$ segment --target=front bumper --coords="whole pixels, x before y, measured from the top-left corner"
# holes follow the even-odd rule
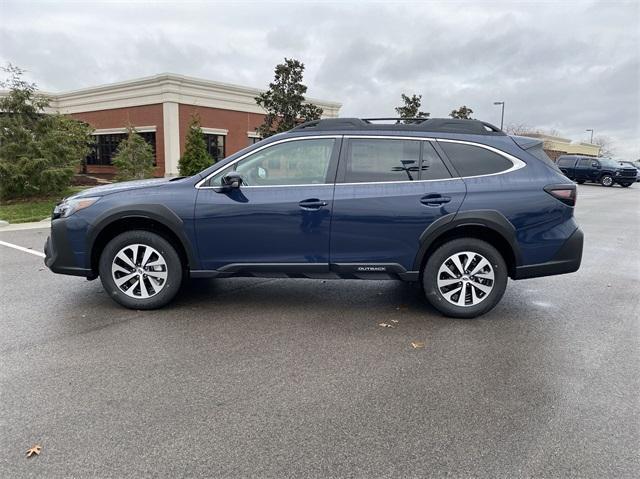
[[[563,274],[575,272],[579,269],[581,262],[584,240],[584,236],[580,228],[577,228],[562,246],[551,261],[539,264],[520,266],[516,267],[515,273],[512,279],[523,279]]]
[[[63,220],[53,220],[51,227],[51,234],[47,239],[44,246],[44,250],[45,256],[44,263],[51,271],[55,273],[86,277],[91,278],[95,276],[90,269],[84,268],[78,266],[68,238],[67,228]]]

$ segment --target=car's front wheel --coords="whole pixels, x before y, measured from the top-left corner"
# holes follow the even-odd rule
[[[602,186],[609,187],[611,187],[614,183],[613,177],[611,175],[605,174],[600,178],[600,182]]]
[[[625,188],[626,188],[632,185],[632,183],[628,182],[623,182],[625,183],[620,183],[621,186]]]
[[[180,288],[183,276],[183,265],[175,248],[161,236],[149,231],[136,230],[123,233],[113,238],[103,249],[99,263],[99,273],[104,288],[115,301],[129,309],[154,309],[162,307],[172,300]]]
[[[462,318],[472,318],[490,311],[501,299],[506,288],[508,273],[505,261],[499,252],[489,243],[473,238],[452,240],[439,247],[428,259],[423,272],[423,285],[427,300],[438,310],[447,316]]]

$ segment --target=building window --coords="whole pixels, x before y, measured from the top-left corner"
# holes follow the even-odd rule
[[[225,156],[225,135],[203,134],[208,152],[210,156],[214,159],[214,163],[224,158]]]
[[[112,164],[112,160],[116,153],[119,144],[127,135],[124,133],[116,134],[103,134],[95,135],[95,143],[86,160],[86,165],[93,165],[108,166]],[[140,132],[139,134],[152,147],[154,159],[154,165],[156,165],[156,132]]]
[[[248,139],[248,146],[254,145],[262,140],[262,138],[254,136],[249,136]]]

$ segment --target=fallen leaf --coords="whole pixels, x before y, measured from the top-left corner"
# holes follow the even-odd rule
[[[386,323],[382,322],[384,323],[379,323],[379,326],[382,327],[389,328],[393,328],[394,326],[390,324]]]
[[[395,323],[399,323],[399,320],[392,319],[391,322]]]
[[[27,457],[30,457],[35,454],[35,455],[39,455],[41,451],[41,446],[39,445],[35,445],[26,451]]]
[[[415,341],[411,342],[411,344],[414,349],[424,348],[425,346],[425,342],[423,341]]]

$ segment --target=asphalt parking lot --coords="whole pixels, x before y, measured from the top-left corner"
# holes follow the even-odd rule
[[[494,311],[477,320],[444,319],[428,306],[417,286],[396,282],[236,279],[193,282],[169,308],[152,312],[129,311],[114,304],[103,292],[99,282],[55,275],[45,269],[40,257],[0,245],[0,477],[130,477],[134,476],[281,477],[637,477],[640,473],[640,327],[640,184],[627,189],[580,185],[576,215],[586,237],[582,269],[577,274],[510,282],[503,300]],[[0,240],[40,251],[49,230],[0,231]],[[42,446],[41,455],[27,460],[24,451],[35,443]],[[393,320],[395,328],[381,328],[378,323]],[[411,341],[424,341],[425,348],[413,349]]]

